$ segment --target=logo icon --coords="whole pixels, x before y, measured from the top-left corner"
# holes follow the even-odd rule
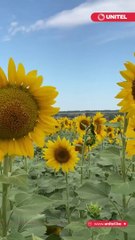
[[[104,21],[105,17],[105,14],[101,13],[100,14],[99,13],[97,17],[99,21]]]

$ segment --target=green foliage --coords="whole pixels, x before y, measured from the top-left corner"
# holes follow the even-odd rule
[[[135,216],[135,181],[134,162],[130,162],[126,158],[126,178],[123,180],[121,161],[121,146],[114,144],[109,144],[104,140],[104,144],[99,145],[95,148],[84,154],[84,163],[82,167],[80,161],[74,172],[68,174],[69,194],[68,198],[70,217],[70,222],[68,222],[67,211],[67,196],[65,175],[60,171],[56,173],[45,165],[45,162],[42,158],[42,153],[41,149],[35,147],[35,155],[33,160],[27,159],[27,166],[24,158],[17,158],[13,163],[13,171],[6,176],[2,172],[3,170],[1,165],[0,186],[0,206],[1,208],[3,183],[8,186],[7,222],[8,226],[8,237],[2,237],[2,222],[0,222],[0,240],[60,240],[115,240],[125,240],[123,237],[123,232],[128,233],[129,240],[134,240]],[[129,224],[127,228],[99,228],[93,229],[86,226],[87,221],[91,219],[107,219],[105,220],[122,219],[127,220]],[[64,136],[72,142],[75,137],[77,137],[76,133],[67,130],[48,137],[48,139],[55,139],[57,135]],[[116,128],[122,128],[119,123],[108,124],[106,125]],[[81,171],[83,168],[83,184],[81,184]],[[91,136],[92,128],[88,137],[93,137],[95,142],[95,135]],[[87,141],[92,139],[86,138]],[[123,208],[123,201],[125,205]],[[82,157],[80,153],[79,157]]]

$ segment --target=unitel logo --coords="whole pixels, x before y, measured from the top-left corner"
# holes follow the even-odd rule
[[[134,21],[135,23],[135,12],[126,12],[128,13],[122,12],[96,12],[91,15],[91,20],[97,22],[126,22],[131,21],[129,22],[133,21],[132,22]]]
[[[105,14],[101,13],[99,14],[98,15],[98,19],[99,21],[103,21],[105,19],[127,19],[126,14]]]

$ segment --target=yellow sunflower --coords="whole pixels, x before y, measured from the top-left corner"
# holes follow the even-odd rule
[[[102,113],[98,112],[97,112],[95,116],[93,118],[94,130],[98,141],[101,141],[105,138],[106,134],[106,128],[104,124],[106,121],[106,119]]]
[[[135,140],[129,139],[127,142],[126,147],[126,151],[128,156],[131,157],[134,155],[135,155]]]
[[[126,151],[128,155],[128,156],[132,156],[135,155],[135,117],[131,117],[133,118],[129,118],[128,127],[127,126],[126,136],[127,138]]]
[[[129,138],[135,138],[135,117],[131,117],[133,118],[129,118],[128,125],[126,133],[126,137]]]
[[[73,143],[75,150],[76,151],[80,153],[81,155],[82,151],[82,146],[83,148],[84,141],[82,137],[78,137],[80,138],[74,140]],[[85,147],[85,152],[87,149],[87,147]]]
[[[114,132],[114,128],[110,126],[107,126],[106,129],[106,133],[109,134],[110,132]]]
[[[84,116],[86,115],[83,115],[76,117],[75,120],[77,132],[81,135],[79,136],[83,136],[86,132],[86,129],[89,125],[90,127],[90,121],[91,123],[90,117]]]
[[[61,129],[61,126],[58,119],[56,119],[55,130],[53,133],[54,135],[54,133],[58,133]]]
[[[70,130],[72,121],[70,121],[72,120],[67,117],[62,117],[58,119],[60,120],[59,121],[61,125],[61,129],[64,130],[68,130],[66,129]]]
[[[2,152],[0,149],[0,162],[3,160],[4,156],[3,150]]]
[[[126,68],[127,69],[120,72],[120,73],[125,80],[125,81],[117,83],[122,89],[119,94],[117,94],[116,98],[119,98],[123,100],[117,104],[117,105],[121,107],[120,111],[122,112],[126,112],[128,113],[128,117],[135,115],[135,64],[131,63],[132,62],[128,62],[124,64]]]
[[[64,138],[62,140],[59,136],[56,141],[52,142],[53,141],[48,141],[47,146],[48,147],[43,150],[44,154],[44,157],[46,161],[47,166],[51,167],[52,168],[56,170],[54,171],[59,171],[61,168],[63,172],[66,172],[73,171],[77,162],[79,161],[79,158],[77,157],[77,153],[74,148],[75,147],[71,145],[69,141]]]
[[[109,132],[107,136],[108,138],[109,143],[114,143],[116,139],[116,137],[114,133],[115,132]]]
[[[41,86],[43,80],[42,76],[37,76],[37,71],[35,70],[31,71],[26,74],[23,64],[19,64],[17,69],[13,60],[14,59],[10,59],[8,66],[8,79],[1,67],[0,69],[0,147],[2,151],[6,154],[11,155],[20,155],[32,157],[34,152],[33,147],[33,143],[34,143],[41,147],[44,145],[44,136],[52,131],[55,125],[55,121],[52,116],[57,113],[59,109],[51,106],[55,103],[55,98],[58,93],[54,87],[48,86]]]
[[[121,122],[123,123],[124,119],[124,116],[120,115],[118,115],[112,120],[111,121],[112,123]]]

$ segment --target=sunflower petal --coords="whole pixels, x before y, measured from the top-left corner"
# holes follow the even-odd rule
[[[12,58],[10,58],[8,68],[8,79],[9,83],[14,84],[16,83],[16,67],[14,62]]]

